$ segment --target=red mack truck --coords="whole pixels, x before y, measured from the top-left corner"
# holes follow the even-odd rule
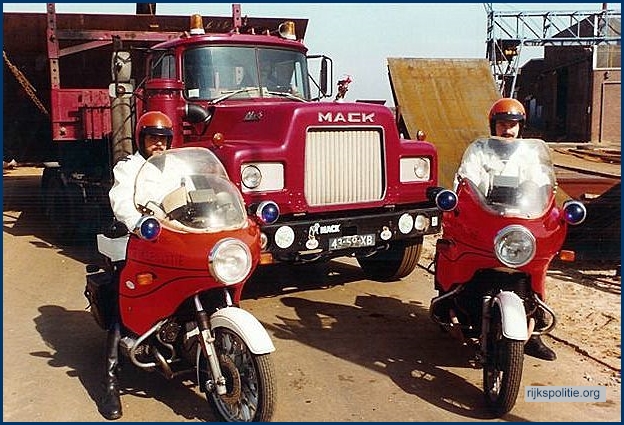
[[[137,4],[137,15],[57,14],[51,2],[46,13],[4,13],[4,105],[5,137],[25,136],[10,126],[29,130],[45,121],[49,135],[37,135],[39,147],[50,145],[53,157],[46,158],[41,187],[46,213],[59,238],[77,239],[76,230],[96,233],[113,220],[107,195],[112,183],[112,168],[119,159],[133,152],[133,132],[137,118],[147,111],[160,110],[170,117],[175,127],[172,147],[197,146],[207,147],[217,155],[242,194],[250,215],[262,225],[263,263],[320,261],[343,256],[354,256],[369,277],[379,280],[394,280],[410,274],[417,265],[424,236],[440,231],[440,214],[426,193],[437,185],[437,154],[434,145],[422,140],[406,140],[398,133],[396,118],[389,108],[371,103],[331,101],[332,60],[324,55],[309,55],[303,39],[308,20],[243,17],[240,5],[232,4],[232,17],[154,15],[155,3]],[[24,104],[32,110],[23,114]]]

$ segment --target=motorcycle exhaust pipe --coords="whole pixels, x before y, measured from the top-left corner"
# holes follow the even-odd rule
[[[450,323],[451,321],[449,328],[449,332],[451,336],[459,340],[463,345],[467,345],[462,331],[460,325],[460,323],[453,309],[449,309]]]
[[[529,335],[539,335],[546,334],[552,331],[556,326],[558,321],[556,316],[553,310],[544,302],[540,299],[538,295],[534,293],[534,299],[539,304],[538,308],[542,308],[545,313],[549,314],[552,318],[551,324],[544,329],[538,329],[538,331],[534,331]]]
[[[435,314],[435,309],[436,305],[442,301],[452,297],[461,291],[465,286],[461,285],[449,292],[440,296],[433,298],[431,301],[429,309],[431,319],[435,322],[441,325],[446,326],[450,325],[450,323],[444,322]]]
[[[536,321],[535,320],[532,316],[531,318],[529,318],[527,335],[532,335],[534,330]],[[528,338],[525,342],[525,345],[527,341],[528,343]]]

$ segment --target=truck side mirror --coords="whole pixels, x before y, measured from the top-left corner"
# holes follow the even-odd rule
[[[326,57],[323,57],[321,62],[320,77],[320,81],[321,91],[323,95],[327,96],[328,86],[328,62]]]
[[[112,81],[119,83],[129,83],[131,79],[131,55],[129,51],[116,51],[112,54],[111,65],[111,77]]]
[[[325,97],[331,97],[333,93],[333,87],[329,84],[333,78],[333,64],[332,59],[324,55],[307,55],[308,63],[308,77],[315,88],[318,89],[318,97],[311,99],[314,100],[319,100]]]

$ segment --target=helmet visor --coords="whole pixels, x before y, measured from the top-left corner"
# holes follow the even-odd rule
[[[143,134],[148,134],[158,136],[164,136],[171,137],[173,136],[173,132],[171,129],[162,127],[147,127],[141,130]]]

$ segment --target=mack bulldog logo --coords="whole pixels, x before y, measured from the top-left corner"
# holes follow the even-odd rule
[[[337,112],[339,113],[326,112],[328,113],[318,112],[318,121],[322,123],[323,122],[338,123],[374,123],[375,113],[347,112],[348,113]]]
[[[313,224],[315,225],[310,226],[309,231],[309,236],[314,236],[323,234],[340,233],[340,224],[325,225],[321,225],[318,223]]]

